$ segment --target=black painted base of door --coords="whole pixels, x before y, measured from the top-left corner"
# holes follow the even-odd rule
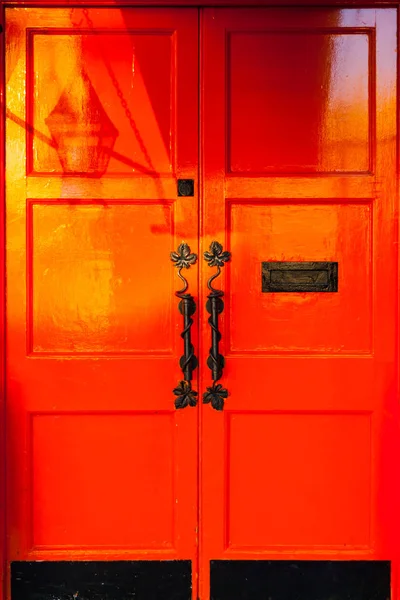
[[[390,561],[243,561],[211,561],[211,600],[390,600]],[[11,567],[11,600],[192,600],[192,574],[190,561],[129,561],[61,562],[46,561],[42,562],[12,562]]]
[[[11,567],[11,600],[18,600],[192,600],[192,584],[191,561],[133,561],[59,562],[45,561],[43,562],[12,562]]]
[[[237,561],[211,561],[211,600],[390,600],[390,562],[383,561]]]

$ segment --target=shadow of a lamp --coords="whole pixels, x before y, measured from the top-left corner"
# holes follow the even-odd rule
[[[70,86],[64,90],[59,100],[45,121],[55,145],[59,160],[64,174],[99,178],[106,172],[118,133],[118,131],[106,113],[95,90],[86,73],[82,71],[81,77],[75,77]]]

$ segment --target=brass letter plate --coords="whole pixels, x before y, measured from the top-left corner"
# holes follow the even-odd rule
[[[338,262],[262,262],[262,292],[338,292]]]

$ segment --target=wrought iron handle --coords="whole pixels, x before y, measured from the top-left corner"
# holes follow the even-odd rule
[[[208,320],[211,328],[211,346],[207,362],[208,367],[211,371],[213,383],[206,391],[203,395],[203,403],[211,403],[212,407],[217,410],[223,410],[225,400],[228,396],[228,390],[221,384],[217,382],[221,379],[225,362],[223,355],[219,351],[219,343],[221,339],[221,333],[219,330],[219,315],[223,312],[224,304],[222,298],[224,294],[222,290],[215,289],[212,285],[213,281],[221,274],[221,268],[231,259],[231,253],[223,250],[222,244],[214,240],[210,245],[209,250],[204,253],[204,258],[210,267],[217,267],[217,271],[210,278],[207,285],[210,291],[206,305],[206,309],[210,316]]]
[[[197,366],[198,362],[194,352],[194,347],[191,341],[191,328],[193,324],[192,317],[196,310],[196,304],[192,295],[187,293],[188,285],[188,281],[182,274],[182,269],[189,269],[191,265],[195,264],[197,260],[197,255],[191,252],[190,248],[185,242],[179,245],[177,252],[172,252],[170,256],[171,260],[178,269],[178,275],[184,284],[183,288],[174,293],[180,300],[178,307],[180,312],[183,316],[183,324],[184,328],[181,334],[183,340],[184,352],[179,362],[184,378],[172,392],[176,396],[175,405],[177,409],[189,406],[196,406],[198,392],[194,391],[191,384],[193,371]]]

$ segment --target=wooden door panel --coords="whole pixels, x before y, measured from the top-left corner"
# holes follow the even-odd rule
[[[395,471],[400,448],[394,424],[399,416],[397,401],[396,316],[397,263],[395,215],[396,179],[396,14],[390,10],[250,10],[206,9],[203,25],[204,177],[204,250],[214,238],[233,254],[222,273],[225,308],[220,320],[225,368],[220,383],[230,392],[220,413],[205,405],[202,411],[202,568],[207,578],[211,562],[216,584],[226,571],[222,561],[239,561],[233,588],[216,587],[210,597],[228,598],[233,589],[244,589],[253,598],[276,597],[268,587],[268,560],[390,560],[393,574],[397,568],[398,517],[394,507],[400,496]],[[315,261],[338,263],[338,289],[332,292],[268,292],[263,283],[263,263],[302,263]],[[209,582],[205,578],[202,598],[209,598]],[[201,290],[206,290],[207,268],[203,269]],[[202,339],[210,337],[209,325],[204,325]],[[210,375],[203,369],[204,386],[209,385]],[[257,568],[249,563],[263,560]]]
[[[113,30],[111,24],[99,35],[93,30],[79,31],[77,24],[85,20],[81,10],[72,12],[70,28],[55,32],[38,30],[30,35],[29,42],[32,51],[27,65],[29,82],[31,86],[27,109],[36,134],[28,134],[28,165],[31,173],[63,173],[57,152],[45,139],[48,134],[50,113],[57,122],[67,115],[74,118],[76,103],[85,106],[82,100],[87,99],[86,113],[80,113],[80,121],[102,118],[105,136],[116,137],[115,142],[107,169],[107,174],[123,174],[134,176],[140,173],[152,172],[159,175],[175,171],[175,129],[173,125],[175,106],[171,111],[170,100],[173,96],[174,62],[176,49],[173,30],[163,29],[154,32],[150,29],[133,30],[127,34],[118,27]],[[84,132],[77,129],[77,135],[71,135],[65,142],[65,160],[73,161],[74,146],[80,143],[78,135]],[[113,106],[112,119],[101,111],[97,91],[102,90],[101,105]],[[91,172],[90,157],[86,164],[77,165],[82,172]],[[127,125],[127,107],[135,127]],[[83,70],[84,76],[80,79],[74,76],[77,70]],[[45,94],[46,102],[35,102],[33,98],[42,98]],[[81,64],[81,55],[85,55],[85,65]],[[107,23],[99,23],[96,27],[104,27]],[[43,65],[43,54],[48,58]],[[53,107],[49,114],[48,107]]]
[[[182,319],[175,294],[180,285],[169,255],[184,240],[197,251],[197,185],[193,197],[177,198],[177,178],[197,179],[198,53],[196,10],[146,10],[7,9],[7,25],[10,35],[7,69],[7,241],[8,305],[7,320],[8,560],[186,560],[196,564],[197,488],[197,409],[175,410],[173,390],[182,376],[180,368]],[[189,272],[190,290],[196,297],[196,275]]]
[[[372,238],[371,204],[367,201],[347,202],[339,199],[335,202],[286,200],[282,198],[279,202],[267,201],[257,203],[230,202],[228,210],[229,228],[228,246],[237,248],[237,258],[229,272],[229,329],[226,333],[227,353],[289,353],[303,352],[310,354],[342,354],[367,355],[371,353],[372,320],[371,316],[372,282],[371,276]],[[317,257],[324,261],[337,261],[339,256],[339,293],[302,294],[263,293],[260,277],[262,261],[314,261]],[[246,313],[246,320],[240,317]]]
[[[30,240],[30,305],[28,309],[29,318],[30,352],[34,354],[68,354],[75,357],[83,354],[148,355],[173,356],[176,335],[172,325],[176,310],[170,300],[174,295],[174,282],[170,270],[165,269],[155,278],[148,264],[157,264],[160,256],[168,256],[173,228],[173,207],[171,203],[165,206],[150,202],[110,201],[106,206],[80,202],[73,205],[60,199],[46,204],[35,201],[29,202],[27,227]],[[140,251],[133,251],[131,242],[117,245],[110,251],[116,240],[138,240],[140,237]],[[158,236],[154,233],[163,226],[170,233]],[[62,260],[66,252],[69,261]]]
[[[102,548],[106,543],[114,547],[139,550],[171,551],[175,550],[174,514],[173,415],[166,413],[156,414],[152,413],[132,414],[109,413],[103,414],[80,413],[78,418],[73,414],[36,414],[32,419],[31,431],[32,441],[32,488],[33,526],[31,534],[34,547],[49,550],[56,547]],[[126,456],[130,456],[130,466],[117,467]],[[151,500],[156,497],[158,506],[156,514]],[[132,518],[132,507],[140,518]],[[104,520],[108,529],[105,534]],[[114,508],[118,500],[118,511]]]
[[[343,550],[347,547],[365,549],[370,544],[371,462],[371,419],[368,413],[340,413],[330,414],[311,412],[296,413],[292,411],[277,413],[264,411],[250,414],[242,412],[229,414],[227,425],[228,431],[227,440],[229,457],[227,501],[225,509],[229,515],[226,524],[226,549],[249,551],[269,548],[273,550],[280,548],[297,550],[298,548]],[[338,461],[338,450],[348,457],[346,461]],[[260,470],[266,484],[260,486]]]
[[[231,173],[260,173],[367,172],[370,164],[370,147],[369,59],[371,48],[371,32],[334,29],[338,15],[332,14],[326,22],[324,30],[313,28],[313,18],[299,16],[303,29],[287,32],[284,23],[278,29],[272,21],[263,32],[232,31],[228,33],[227,57],[230,63],[227,96],[228,124],[227,170]],[[284,57],[288,65],[282,70],[280,60],[265,61],[265,56]],[[335,65],[331,73],[326,67],[329,63]]]

